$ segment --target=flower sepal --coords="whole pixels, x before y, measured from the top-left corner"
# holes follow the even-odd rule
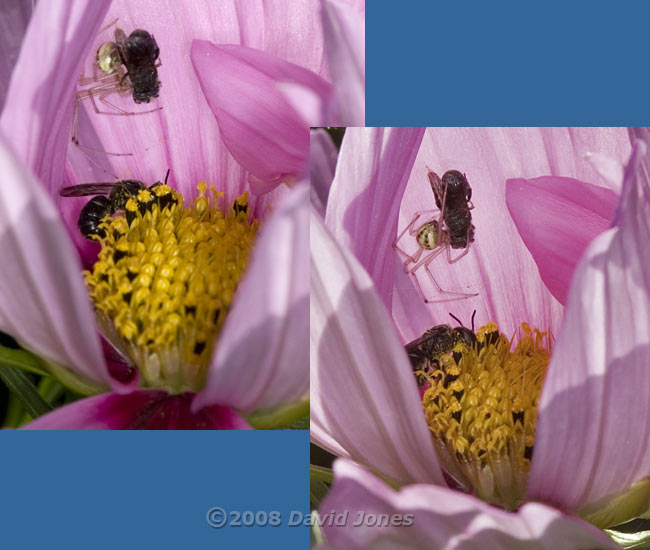
[[[291,403],[256,411],[244,416],[245,420],[256,429],[277,429],[298,420],[303,417],[309,415],[310,408],[309,403],[309,397]]]
[[[650,518],[650,480],[644,479],[634,484],[629,488],[622,492],[614,495],[610,495],[578,511],[577,515],[596,526],[602,529],[622,524],[630,520],[641,517]]]

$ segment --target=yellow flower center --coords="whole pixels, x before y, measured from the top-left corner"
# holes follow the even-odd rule
[[[206,194],[206,182],[198,182],[199,194],[191,206],[185,208],[183,196],[166,185],[159,185],[142,191],[127,201],[124,214],[104,217],[101,224],[106,236],[99,238],[101,250],[91,272],[83,272],[103,335],[138,367],[146,386],[166,389],[174,394],[203,388],[207,368],[222,325],[237,285],[245,269],[258,227],[258,221],[249,222],[247,192],[240,196],[227,213],[217,205],[222,194],[211,187],[212,201]]]
[[[489,323],[477,332],[477,345],[471,347],[464,343],[457,344],[454,353],[442,357],[439,369],[427,374],[420,372],[431,384],[422,397],[424,410],[443,469],[461,483],[470,486],[480,498],[508,509],[516,509],[523,499],[531,461],[535,434],[537,410],[542,384],[550,356],[550,341],[548,333],[533,329],[526,323],[521,324],[518,343],[512,350],[512,342],[499,333],[495,323]]]

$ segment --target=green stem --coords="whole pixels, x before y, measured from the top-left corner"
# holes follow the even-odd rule
[[[53,405],[65,392],[66,390],[65,386],[64,386],[54,379],[47,377],[42,380],[39,386],[39,392],[49,404]]]

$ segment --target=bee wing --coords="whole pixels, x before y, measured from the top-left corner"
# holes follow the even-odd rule
[[[96,195],[108,195],[114,186],[114,183],[108,182],[100,182],[96,183],[88,183],[65,187],[60,190],[60,195],[66,197],[76,197]]]
[[[434,194],[436,204],[438,208],[442,210],[445,202],[445,194],[446,188],[444,189],[440,178],[437,174],[427,167],[427,173],[431,188]]]
[[[434,332],[427,331],[423,335],[416,339],[406,344],[405,348],[408,354],[415,351],[419,351],[419,347],[424,343],[438,336],[438,334]]]

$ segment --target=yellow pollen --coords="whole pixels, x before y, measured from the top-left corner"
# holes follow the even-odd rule
[[[103,333],[122,353],[130,358],[139,369],[145,385],[165,389],[174,393],[199,390],[203,387],[207,367],[238,283],[245,269],[258,227],[258,221],[249,221],[247,193],[242,194],[229,211],[218,204],[223,194],[210,187],[211,197],[205,182],[198,182],[199,195],[190,206],[185,207],[183,196],[166,185],[159,185],[140,191],[126,202],[124,213],[105,217],[101,224],[106,236],[98,239],[102,248],[92,270],[84,272],[88,289]]]
[[[510,340],[499,333],[497,325],[491,322],[476,332],[477,344],[473,348],[465,345],[454,349],[455,353],[443,356],[440,360],[440,369],[426,375],[431,385],[423,394],[423,408],[443,468],[461,483],[472,488],[480,498],[508,509],[516,509],[523,499],[533,450],[538,403],[543,381],[550,356],[551,343],[548,333],[533,328],[522,322],[516,346],[512,350],[514,337]]]

